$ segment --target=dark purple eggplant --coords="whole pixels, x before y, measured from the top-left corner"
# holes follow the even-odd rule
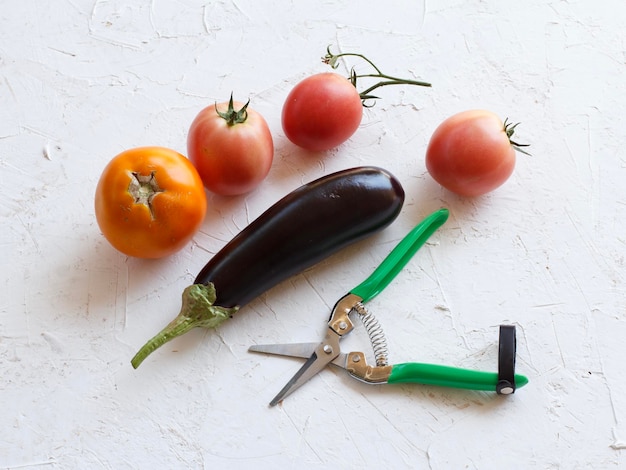
[[[196,327],[214,328],[230,317],[242,307],[280,282],[308,268],[341,249],[385,228],[398,216],[404,201],[404,191],[399,181],[387,171],[374,167],[359,167],[334,173],[302,186],[278,201],[237,235],[212,258],[199,273],[192,285],[183,291],[183,303],[180,314],[158,334],[146,343],[130,362],[136,369],[148,355],[168,341]]]

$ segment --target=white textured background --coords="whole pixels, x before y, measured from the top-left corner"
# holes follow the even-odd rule
[[[626,8],[622,1],[369,1],[354,2],[54,0],[0,1],[0,383],[0,469],[271,468],[616,468],[626,461],[625,337],[626,149]],[[362,164],[382,165],[400,177],[408,197],[399,219],[383,233],[341,253],[263,295],[217,331],[194,331],[160,349],[135,372],[128,361],[140,346],[178,313],[180,294],[207,260],[246,224],[290,190],[325,173]],[[258,190],[242,198],[210,198],[210,210],[200,233],[186,249],[169,259],[153,262],[130,259],[114,251],[102,237],[94,219],[93,194],[101,170],[116,153],[139,145],[161,145],[185,152],[186,131],[196,113],[206,105],[227,99],[232,91],[265,116],[275,137],[276,157],[270,176]],[[518,372],[528,375],[531,383],[507,399],[486,393],[407,385],[374,387],[361,384],[334,370],[325,371],[275,409],[266,404],[299,367],[299,362],[246,353],[253,343],[318,340],[332,303],[372,270],[400,238],[427,213],[442,206],[450,208],[451,218],[386,291],[368,305],[386,329],[392,362],[423,361],[496,371],[498,324],[511,322],[518,326]],[[400,87],[382,89],[379,104],[365,112],[362,126],[348,143],[324,155],[297,150],[285,139],[280,126],[280,108],[291,87],[308,75],[328,69],[319,60],[329,43],[337,50],[364,52],[388,73],[432,81],[434,88]],[[425,172],[424,153],[431,132],[446,116],[480,106],[518,122],[519,141],[531,143],[532,157],[520,155],[514,176],[499,191],[475,200],[462,200],[439,188]],[[367,352],[370,344],[360,331],[348,341]]]

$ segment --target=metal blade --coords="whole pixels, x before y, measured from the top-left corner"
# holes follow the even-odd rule
[[[248,349],[249,352],[253,352],[284,356],[302,358],[309,358],[319,344],[318,342],[311,342],[307,343],[276,344],[254,345]]]
[[[311,355],[311,353],[320,343],[308,342],[310,343],[293,343],[275,344],[253,345],[249,347],[248,351],[250,352],[267,354],[280,356],[283,357],[304,358],[308,359]],[[347,354],[341,353],[329,363],[334,365],[346,369]]]
[[[323,342],[318,344],[314,351],[304,364],[292,378],[274,398],[270,403],[270,406],[274,406],[321,371],[340,354],[339,342],[340,336],[329,328]]]

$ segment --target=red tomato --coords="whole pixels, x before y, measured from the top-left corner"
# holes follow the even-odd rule
[[[452,116],[441,123],[432,136],[426,152],[426,168],[434,179],[446,189],[463,196],[478,196],[491,191],[502,185],[512,174],[515,164],[515,152],[521,145],[510,141],[515,126],[506,125],[493,112],[482,110],[469,110]]]
[[[127,255],[142,258],[159,258],[170,255],[184,247],[198,230],[204,218],[207,206],[206,195],[199,175],[187,158],[172,150],[161,147],[142,147],[125,151],[114,158],[105,168],[97,185],[95,197],[95,213],[98,224],[105,238],[118,250]]]
[[[265,179],[271,167],[274,153],[273,140],[268,125],[262,116],[242,103],[232,101],[232,96],[231,101],[204,108],[196,117],[190,127],[187,144],[189,158],[197,169],[206,188],[217,194],[228,196],[243,194],[249,192],[255,188]]]
[[[288,139],[293,143],[308,150],[319,151],[331,149],[343,143],[354,134],[361,122],[363,111],[362,101],[357,90],[350,80],[336,73],[321,73],[309,77],[297,84],[289,94],[284,104],[282,112],[282,127]]]

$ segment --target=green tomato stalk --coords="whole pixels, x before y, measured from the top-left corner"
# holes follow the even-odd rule
[[[229,99],[228,108],[226,112],[219,111],[217,107],[217,102],[215,105],[215,109],[217,114],[227,122],[228,126],[233,126],[237,124],[242,124],[247,120],[248,116],[247,108],[250,102],[250,100],[238,110],[235,110],[234,107],[233,95],[231,91],[230,101]]]
[[[513,149],[522,153],[530,156],[531,154],[522,147],[529,147],[531,144],[521,144],[513,140],[512,139],[516,127],[520,124],[519,122],[514,124],[508,121],[507,117],[504,122],[504,130],[508,138],[511,145],[512,145]]]
[[[374,69],[375,73],[365,74],[357,74],[353,67],[351,70],[349,79],[356,89],[358,79],[363,78],[378,78],[382,80],[359,93],[364,107],[367,100],[374,100],[380,98],[371,94],[371,92],[380,87],[390,85],[414,85],[418,86],[431,87],[432,85],[428,82],[399,78],[383,73],[372,61],[362,54],[356,53],[345,53],[333,54],[330,50],[330,46],[328,46],[326,55],[322,59],[323,63],[330,65],[335,70],[339,65],[338,60],[342,57],[350,56],[359,58],[365,61]]]
[[[228,308],[213,305],[216,299],[216,292],[213,283],[206,284],[193,284],[184,290],[182,296],[182,307],[177,317],[143,346],[131,360],[131,364],[135,369],[154,351],[166,343],[177,337],[182,335],[196,327],[215,328],[237,312],[238,307]]]

